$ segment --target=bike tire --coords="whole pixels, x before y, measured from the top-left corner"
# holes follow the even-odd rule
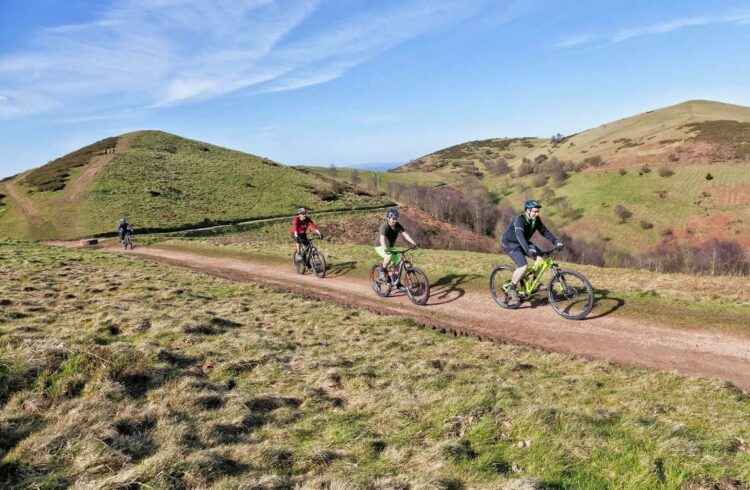
[[[132,250],[133,246],[132,243],[132,239],[129,237],[131,236],[126,236],[123,241],[124,241],[124,246],[125,250]]]
[[[550,303],[555,312],[566,319],[575,320],[579,320],[584,318],[592,311],[594,304],[594,296],[593,289],[587,278],[578,272],[568,271],[561,271],[551,279],[548,288],[548,295]]]
[[[412,302],[417,305],[425,305],[429,299],[430,293],[430,286],[429,281],[425,273],[420,268],[411,267],[406,270],[403,283],[407,295]]]
[[[517,309],[521,304],[521,300],[513,302],[511,297],[504,288],[507,284],[511,282],[512,276],[515,271],[515,268],[508,266],[498,266],[491,272],[489,283],[489,288],[492,296],[497,304],[504,308],[511,309]]]
[[[389,296],[391,291],[391,287],[385,279],[381,277],[381,264],[374,264],[371,268],[370,276],[370,280],[371,286],[375,293],[380,297],[385,297]]]
[[[293,254],[293,266],[297,273],[301,275],[305,273],[306,268],[303,257],[295,251]]]
[[[325,277],[326,271],[326,261],[323,253],[318,250],[314,250],[310,255],[309,260],[312,270],[317,277],[321,279]]]

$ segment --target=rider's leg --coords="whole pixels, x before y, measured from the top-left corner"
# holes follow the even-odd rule
[[[381,266],[381,273],[387,280],[389,277],[387,269],[391,262],[393,257],[384,247],[380,246],[376,246],[375,249],[379,256],[381,256],[383,259]]]
[[[511,258],[517,267],[512,276],[511,285],[509,292],[514,300],[518,300],[517,286],[526,271],[527,267],[526,258],[520,246],[516,247],[506,248],[506,252]]]

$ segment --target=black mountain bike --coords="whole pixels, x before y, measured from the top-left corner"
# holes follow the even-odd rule
[[[537,265],[531,264],[517,286],[519,301],[514,301],[509,291],[515,267],[511,266],[497,266],[490,275],[489,287],[494,300],[502,307],[510,309],[517,309],[523,300],[527,299],[541,289],[541,279],[544,272],[551,268],[553,272],[553,276],[546,288],[550,304],[555,312],[567,319],[578,320],[585,318],[593,308],[594,300],[593,289],[586,277],[577,272],[561,270],[551,257],[551,251],[541,254],[546,258]]]
[[[408,297],[414,304],[423,305],[427,303],[430,293],[430,285],[425,273],[421,270],[413,266],[411,262],[405,255],[418,247],[412,246],[407,249],[393,251],[392,254],[397,255],[401,255],[401,259],[398,264],[396,270],[391,270],[390,276],[390,280],[381,274],[381,270],[382,264],[378,263],[371,267],[370,279],[371,285],[375,293],[381,297],[388,297],[393,289],[404,289]],[[389,269],[393,268],[392,264]]]
[[[307,270],[311,271],[319,278],[324,278],[326,271],[326,263],[324,255],[311,243],[317,238],[308,238],[309,242],[309,245],[305,246],[301,254],[298,254],[296,250],[293,255],[293,264],[298,274],[304,274]]]
[[[122,242],[123,242],[123,246],[125,250],[132,250],[133,246],[132,234],[133,230],[132,228],[128,228],[124,234]]]

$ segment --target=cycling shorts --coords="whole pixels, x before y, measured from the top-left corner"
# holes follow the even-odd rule
[[[376,246],[375,249],[379,256],[380,256],[384,259],[388,257],[392,257],[392,261],[391,263],[395,265],[399,263],[401,259],[401,255],[393,255],[387,252],[391,252],[397,250],[396,247],[390,247]]]

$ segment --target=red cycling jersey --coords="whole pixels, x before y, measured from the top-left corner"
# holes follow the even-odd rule
[[[291,229],[291,234],[306,234],[309,227],[313,231],[317,231],[317,227],[313,221],[309,218],[301,221],[299,216],[295,216],[293,219],[293,223]]]

